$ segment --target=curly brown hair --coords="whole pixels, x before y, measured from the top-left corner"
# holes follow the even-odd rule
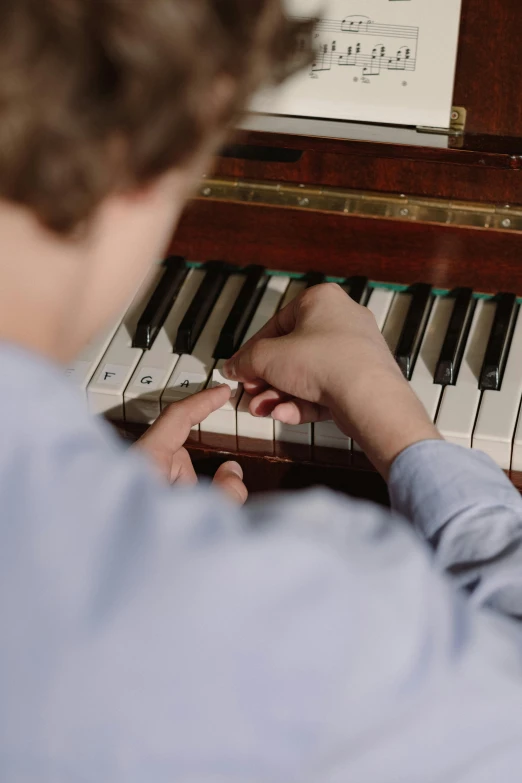
[[[283,79],[309,51],[311,24],[291,22],[283,15],[282,0],[3,0],[0,10],[0,197],[30,209],[49,229],[66,235],[89,218],[105,197],[116,188],[141,186],[189,159],[212,133],[232,122],[258,87]],[[208,104],[217,76],[231,77],[235,91],[234,100],[209,128]],[[115,139],[124,156],[114,155]]]

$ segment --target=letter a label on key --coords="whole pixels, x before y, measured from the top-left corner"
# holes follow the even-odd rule
[[[197,393],[202,390],[207,380],[206,376],[196,373],[182,372],[174,379],[174,383],[170,387],[177,392],[188,395]]]

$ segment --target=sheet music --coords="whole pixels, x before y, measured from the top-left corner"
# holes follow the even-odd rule
[[[322,0],[318,9],[317,0],[287,0],[289,15],[299,18],[312,18],[321,10],[321,17],[315,35],[316,56],[310,68],[291,79],[280,88],[257,96],[252,107],[254,111],[273,114],[445,128],[449,127],[453,94],[461,9],[461,0]]]

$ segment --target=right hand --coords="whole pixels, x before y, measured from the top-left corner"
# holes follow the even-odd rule
[[[271,415],[276,420],[291,424],[333,419],[343,432],[356,440],[385,477],[393,460],[402,450],[416,441],[440,437],[421,404],[410,388],[384,340],[370,311],[358,305],[336,284],[325,284],[308,289],[280,312],[231,359],[225,365],[224,372],[228,378],[242,382],[247,392],[254,396],[249,410],[255,415]]]

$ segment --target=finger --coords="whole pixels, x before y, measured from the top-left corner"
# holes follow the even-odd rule
[[[256,383],[260,381],[270,384],[270,367],[274,365],[274,358],[282,357],[288,349],[288,345],[292,338],[291,334],[286,336],[273,339],[263,338],[250,341],[243,347],[229,360],[224,364],[223,373],[225,378],[245,383]]]
[[[191,486],[196,485],[198,481],[190,456],[186,449],[180,448],[174,455],[172,459],[170,475],[170,483],[174,484],[174,483]]]
[[[292,332],[296,325],[296,316],[297,314],[296,301],[295,299],[283,309],[279,311],[242,347],[248,347],[255,342],[262,339],[272,339],[282,337]]]
[[[230,461],[223,464],[219,467],[215,475],[213,483],[224,491],[231,500],[241,505],[245,503],[248,497],[248,491],[243,481],[243,472],[241,467],[238,463]]]
[[[297,312],[297,299],[286,306],[283,310],[279,311],[230,359],[225,364],[223,370],[224,376],[230,380],[241,380],[242,382],[255,381],[264,377],[261,360],[262,351],[254,351],[254,347],[258,344],[263,343],[267,351],[271,341],[282,338],[290,334],[295,329]]]
[[[265,381],[260,380],[256,381],[248,381],[243,384],[244,391],[251,396],[256,396],[260,394],[268,388],[268,385]]]
[[[272,418],[284,424],[296,425],[330,420],[331,415],[327,408],[319,405],[301,400],[294,399],[283,402],[275,406],[272,412]]]
[[[267,417],[272,415],[272,413],[276,406],[290,398],[289,396],[275,389],[267,389],[267,390],[256,396],[252,399],[249,406],[249,410],[251,414],[257,417]]]
[[[190,396],[178,402],[173,403],[166,409],[143,437],[143,444],[158,448],[168,449],[173,452],[177,451],[186,441],[193,426],[201,423],[212,413],[222,407],[230,397],[231,391],[229,386],[223,385]]]

